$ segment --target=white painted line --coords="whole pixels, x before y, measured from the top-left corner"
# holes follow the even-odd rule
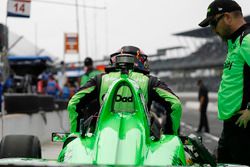
[[[218,137],[213,135],[209,133],[204,133],[204,135],[216,141],[217,143],[219,140],[219,138]]]
[[[183,122],[181,122],[181,126],[183,126],[191,130],[193,130],[195,129],[191,126]]]
[[[216,141],[217,143],[219,140],[219,138],[218,137],[213,135],[209,133],[204,132],[203,134],[207,137],[211,139]],[[195,128],[190,125],[187,124],[183,122],[181,122],[181,126],[183,126],[187,128],[187,129],[194,130]]]

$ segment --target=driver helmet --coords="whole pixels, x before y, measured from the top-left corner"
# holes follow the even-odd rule
[[[110,66],[114,67],[116,62],[116,57],[117,55],[128,54],[134,55],[135,59],[134,66],[135,71],[136,71],[149,74],[149,66],[147,57],[148,57],[144,52],[137,47],[133,46],[124,46],[116,52],[110,55]]]

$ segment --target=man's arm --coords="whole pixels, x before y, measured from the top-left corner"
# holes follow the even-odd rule
[[[98,97],[96,87],[96,77],[87,82],[84,86],[79,89],[75,95],[73,95],[68,104],[68,105],[67,109],[69,113],[70,125],[70,131],[71,133],[76,132],[78,128],[79,128],[77,124],[79,120],[82,113],[81,114],[81,109],[83,109],[91,100],[98,99]]]
[[[249,67],[250,65],[250,34],[247,35],[243,38],[242,43],[240,49],[240,53],[243,57],[243,58],[248,65]]]
[[[247,64],[249,67],[250,65],[250,34],[247,35],[243,38],[242,43],[240,49],[240,53]],[[243,110],[242,110],[237,113],[241,114],[241,115],[238,119],[235,124],[237,124],[240,128],[242,125],[245,129],[246,128],[248,123],[250,119],[250,111],[247,109]]]
[[[203,96],[202,94],[199,100],[200,102],[199,110],[201,113],[202,105],[204,104],[205,100],[204,94]]]
[[[200,105],[203,105],[205,100],[205,97],[202,95],[200,98]]]
[[[173,92],[165,83],[160,81],[161,80],[156,80],[154,84],[153,83],[153,88],[149,91],[152,91],[150,95],[152,96],[152,100],[154,100],[162,105],[170,116],[171,118],[172,123],[172,127],[168,127],[171,128],[172,128],[174,134],[178,135],[178,130],[180,126],[180,121],[182,113],[182,107],[181,103],[179,99]]]

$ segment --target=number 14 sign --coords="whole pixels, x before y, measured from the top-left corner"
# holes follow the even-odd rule
[[[30,12],[31,0],[8,0],[8,3],[7,16],[16,17],[30,17]]]

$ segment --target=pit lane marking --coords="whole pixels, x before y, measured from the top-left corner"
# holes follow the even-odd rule
[[[213,135],[209,133],[204,132],[203,135],[217,142],[219,141],[219,138],[218,137]],[[181,122],[181,126],[183,126],[187,128],[188,129],[193,131],[195,128],[190,125],[187,124],[183,122]]]

